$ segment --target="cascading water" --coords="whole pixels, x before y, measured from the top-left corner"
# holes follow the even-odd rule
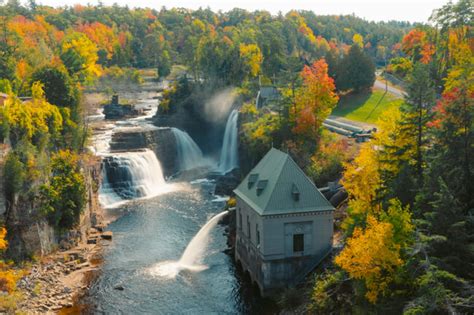
[[[260,91],[258,91],[256,99],[256,108],[259,109],[259,103],[260,95]]]
[[[106,207],[112,207],[120,204],[127,200],[138,198],[148,198],[169,191],[169,188],[165,181],[160,163],[153,151],[146,149],[145,150],[133,152],[126,152],[114,153],[114,155],[105,156],[103,160],[103,179],[99,195],[100,203]]]
[[[191,137],[186,132],[176,128],[171,128],[176,140],[178,161],[179,161],[179,170],[181,171],[190,170],[205,165],[206,163],[201,150]]]
[[[234,168],[238,167],[238,125],[237,127],[238,119],[238,110],[233,110],[230,114],[227,121],[224,135],[223,144],[220,157],[218,168],[221,173],[226,173],[233,170]]]
[[[207,269],[207,266],[201,264],[202,262],[208,242],[211,231],[218,223],[221,218],[229,212],[227,211],[223,211],[213,217],[200,229],[187,246],[179,261],[167,261],[159,263],[150,270],[150,273],[157,276],[169,278],[175,278],[181,270],[200,271]]]

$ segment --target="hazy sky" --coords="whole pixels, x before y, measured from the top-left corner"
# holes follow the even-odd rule
[[[182,7],[195,9],[201,7],[209,7],[214,10],[222,10],[227,11],[235,7],[243,8],[251,11],[261,9],[276,13],[280,11],[286,12],[292,9],[300,9],[311,10],[318,14],[354,14],[365,19],[378,21],[383,20],[399,20],[415,22],[426,22],[431,14],[432,10],[440,7],[448,2],[448,0],[333,0],[240,0],[236,1],[220,0],[171,0],[167,1],[159,0],[140,0],[136,1],[122,0],[102,0],[104,4],[109,5],[115,2],[121,5],[128,5],[131,7],[149,7],[158,9],[164,6],[168,8],[175,7]],[[55,6],[70,5],[77,3],[84,4],[97,4],[98,0],[37,0],[38,3]]]

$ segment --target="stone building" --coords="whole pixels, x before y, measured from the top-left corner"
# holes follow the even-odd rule
[[[237,221],[235,255],[237,263],[240,263],[243,269],[250,274],[252,281],[258,285],[262,295],[269,295],[276,289],[293,286],[302,280],[332,250],[333,226],[333,214],[334,208],[288,154],[272,148],[234,191],[237,199],[236,212]]]

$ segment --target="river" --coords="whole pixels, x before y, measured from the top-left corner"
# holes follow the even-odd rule
[[[88,295],[80,301],[83,312],[98,314],[246,314],[250,313],[269,314],[277,311],[275,304],[268,300],[260,298],[257,292],[236,268],[228,252],[227,239],[224,225],[217,225],[209,229],[209,233],[197,241],[203,250],[195,255],[200,268],[195,268],[171,271],[167,269],[178,261],[192,239],[211,217],[223,211],[225,201],[213,195],[214,185],[211,181],[205,180],[182,182],[179,178],[165,184],[170,188],[157,196],[121,203],[115,208],[107,211],[123,214],[107,227],[115,234],[112,244],[104,249],[104,260],[95,280],[91,284]],[[109,136],[104,137],[104,130],[95,134],[96,147],[108,147],[102,142],[111,140]],[[145,119],[134,119],[133,124],[148,124]],[[114,153],[97,151],[98,155],[110,156]],[[152,96],[148,96],[150,105]],[[111,124],[109,128],[117,128]]]

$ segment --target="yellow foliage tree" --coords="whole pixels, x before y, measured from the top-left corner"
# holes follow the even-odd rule
[[[48,133],[54,137],[58,136],[62,128],[63,121],[61,113],[57,107],[49,103],[45,99],[41,82],[35,82],[32,86],[32,92],[33,100],[22,103],[16,96],[10,96],[6,101],[4,105],[0,110],[0,116],[5,117],[0,121],[0,125],[7,124],[10,134],[10,138],[13,144],[23,138],[29,140],[36,139]]]
[[[367,290],[366,297],[371,303],[375,303],[379,295],[384,293],[389,285],[393,280],[393,275],[397,267],[404,263],[400,257],[400,245],[393,242],[394,233],[392,224],[378,220],[370,214],[367,218],[367,226],[365,230],[358,227],[354,230],[352,237],[347,242],[346,246],[342,251],[335,259],[336,264],[346,271],[353,279],[363,280]]]
[[[358,45],[361,49],[363,46],[363,36],[357,33],[356,32],[353,36],[353,43]]]
[[[97,45],[92,42],[85,34],[75,32],[67,36],[64,40],[61,47],[61,59],[68,70],[73,75],[77,75],[80,80],[87,83],[92,82],[96,77],[100,76],[101,72],[100,66],[97,64],[98,58],[97,54],[98,50]]]
[[[13,313],[16,308],[16,304],[18,300],[22,298],[21,292],[18,291],[16,285],[17,281],[23,276],[24,272],[23,270],[13,269],[11,263],[6,263],[0,259],[0,309],[7,310],[7,314]],[[5,239],[7,231],[4,227],[0,227],[0,253],[6,250],[8,244]]]
[[[415,154],[414,138],[405,131],[400,125],[405,116],[399,109],[394,108],[387,111],[382,115],[378,122],[379,130],[375,133],[373,141],[362,144],[359,154],[352,162],[345,165],[345,170],[342,182],[350,197],[349,204],[349,216],[343,224],[343,228],[350,232],[351,228],[364,222],[366,216],[370,214],[380,214],[382,210],[382,206],[380,201],[384,193],[383,189],[384,185],[383,175],[391,174],[394,177],[400,170],[400,165],[404,162],[414,162],[413,158]]]
[[[359,154],[352,163],[345,165],[346,169],[343,180],[343,184],[350,197],[348,211],[348,218],[343,222],[343,227],[350,236],[346,242],[346,246],[335,260],[336,264],[349,274],[351,278],[364,281],[367,290],[366,297],[370,302],[375,303],[379,295],[385,293],[389,285],[394,279],[397,268],[403,264],[402,256],[404,250],[411,242],[413,230],[413,225],[411,221],[411,213],[408,207],[403,207],[398,199],[388,200],[388,209],[384,209],[382,201],[386,193],[386,187],[387,174],[395,175],[400,172],[401,164],[405,162],[411,163],[415,154],[412,144],[414,140],[401,126],[404,116],[397,108],[386,112],[378,122],[379,129],[375,134],[373,140],[362,145]]]
[[[5,240],[7,231],[6,230],[4,227],[0,227],[0,251],[2,251],[6,249],[8,244],[9,243]]]
[[[380,164],[377,156],[377,152],[374,148],[372,143],[368,142],[362,145],[359,154],[352,163],[346,163],[344,175],[342,182],[350,197],[348,210],[350,215],[343,223],[343,229],[348,230],[365,219],[368,214],[377,214],[380,210],[380,205],[376,202],[378,193],[382,183],[381,177],[379,172],[380,168]]]
[[[239,51],[240,49],[240,56],[243,60],[245,65],[248,67],[250,76],[253,77],[257,76],[259,73],[261,68],[261,64],[263,60],[263,56],[259,47],[255,44],[250,44],[248,45],[244,44],[240,44]]]

